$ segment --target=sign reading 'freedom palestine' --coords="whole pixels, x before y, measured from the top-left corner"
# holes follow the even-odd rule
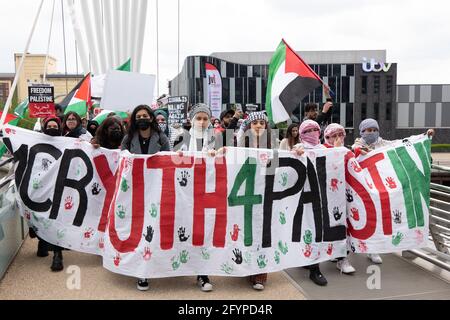
[[[28,87],[28,95],[29,105],[30,117],[35,118],[45,118],[43,117],[51,116],[55,114],[54,100],[54,87],[47,85],[36,85],[36,84]]]
[[[409,141],[396,143],[392,147],[368,154],[365,158],[357,159],[345,148],[308,150],[305,156],[299,157],[289,152],[258,149],[228,148],[225,157],[206,157],[200,153],[187,152],[182,155],[166,152],[150,156],[133,155],[126,151],[95,149],[88,143],[75,139],[49,136],[6,125],[4,142],[13,152],[17,165],[15,175],[18,204],[25,219],[35,228],[38,235],[49,242],[75,250],[102,255],[104,267],[114,272],[136,277],[158,277],[201,274],[242,276],[312,264],[346,255],[347,247],[356,252],[390,252],[420,247],[426,244],[428,225],[429,158],[430,142],[424,137],[411,137]]]

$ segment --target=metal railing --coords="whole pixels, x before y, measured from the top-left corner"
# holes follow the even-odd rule
[[[430,248],[425,248],[418,250],[410,250],[410,252],[421,258],[430,262],[450,272],[450,187],[434,183],[430,183],[430,198],[429,223],[430,239],[434,244],[436,249]],[[432,169],[450,173],[450,167],[446,167],[432,164]]]

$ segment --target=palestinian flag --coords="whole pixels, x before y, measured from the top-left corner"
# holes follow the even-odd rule
[[[71,111],[75,112],[82,117],[86,116],[88,109],[91,104],[91,77],[89,72],[72,90],[64,99],[60,104],[64,111],[64,115]]]
[[[120,111],[106,110],[102,110],[97,116],[92,119],[96,121],[100,125],[107,117],[110,113],[115,113],[118,117],[119,115],[122,119],[126,119],[129,117],[128,113]]]
[[[271,60],[269,68],[269,76],[266,97],[266,109],[270,122],[275,124],[286,121],[305,96],[323,83],[319,76],[291,49],[283,39],[276,50]]]
[[[5,119],[5,123],[12,125],[17,126],[20,120],[20,118],[12,114],[7,114],[6,118]],[[0,142],[0,158],[6,153],[7,149],[3,142]],[[2,113],[0,110],[0,118],[2,114]]]
[[[129,58],[126,62],[117,68],[116,70],[122,71],[126,71],[130,72],[131,70],[131,58]]]

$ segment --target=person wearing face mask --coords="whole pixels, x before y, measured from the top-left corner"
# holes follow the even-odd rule
[[[170,151],[170,144],[168,138],[161,130],[157,122],[154,114],[150,107],[146,105],[138,105],[133,111],[128,125],[127,134],[123,139],[121,149],[130,151],[131,153],[140,154],[154,154],[161,151]]]
[[[315,121],[311,120],[306,120],[301,123],[299,128],[299,132],[301,143],[294,146],[293,150],[299,154],[299,150],[303,150],[321,148],[327,148],[320,143],[320,135],[321,133],[319,124]],[[310,271],[310,279],[316,284],[320,286],[324,286],[328,283],[326,279],[322,273],[320,269],[319,264],[314,264],[307,267]]]
[[[54,252],[53,260],[52,261],[51,270],[55,272],[60,271],[64,269],[63,262],[63,257],[62,252],[63,248],[49,243],[37,236],[34,229],[30,227],[29,231],[30,237],[33,238],[37,237],[39,241],[38,244],[37,257],[44,257],[48,256],[48,252],[49,250]],[[43,119],[42,132],[47,135],[56,137],[61,135],[61,120],[56,116],[53,116]]]
[[[96,136],[94,138],[91,142],[95,148],[100,147],[110,149],[117,149],[121,147],[121,143],[125,134],[125,133],[122,121],[119,117],[113,116],[111,117],[107,117],[99,127],[96,132]]]
[[[78,138],[90,142],[93,137],[86,129],[82,127],[82,121],[80,116],[76,113],[71,111],[66,114],[63,121],[62,126],[62,132],[64,137]]]
[[[121,146],[121,150],[127,150],[131,153],[138,154],[154,154],[161,151],[170,151],[170,144],[168,138],[161,130],[156,120],[155,114],[148,105],[138,105],[133,111],[130,117],[127,129],[127,133],[122,140]],[[144,278],[137,279],[137,289],[141,291],[145,291],[149,289],[149,284],[148,279]]]
[[[154,113],[156,118],[156,120],[162,132],[168,137],[169,137],[169,129],[167,121],[168,121],[168,116],[167,112],[161,109],[157,109]]]
[[[99,125],[97,121],[95,120],[89,120],[87,126],[87,131],[94,137],[95,137],[97,129],[98,129]]]
[[[359,126],[361,138],[356,138],[352,148],[355,154],[355,156],[364,155],[376,149],[394,144],[396,142],[387,140],[380,137],[379,130],[379,126],[377,121],[373,119],[369,118],[362,121]],[[373,262],[377,264],[382,264],[382,259],[379,254],[367,254],[368,258]],[[435,134],[434,129],[429,129],[424,134],[431,138]]]

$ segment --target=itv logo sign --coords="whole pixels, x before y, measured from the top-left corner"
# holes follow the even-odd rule
[[[364,72],[382,72],[380,71],[387,72],[390,68],[392,64],[393,63],[384,63],[378,62],[373,58],[372,57],[369,61],[365,56],[363,59],[362,68]]]

